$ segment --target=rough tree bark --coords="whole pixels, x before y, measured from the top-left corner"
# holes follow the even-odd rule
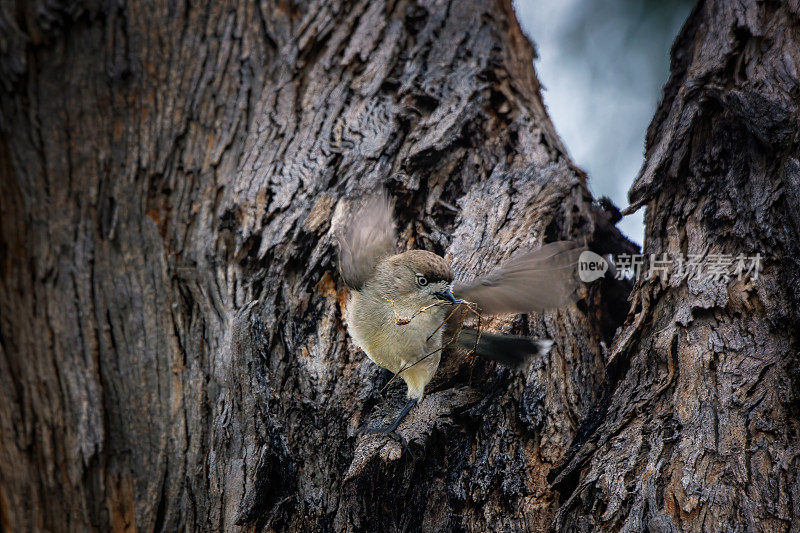
[[[508,2],[230,2],[201,3],[91,2],[20,2],[3,6],[2,103],[2,260],[0,304],[0,499],[4,529],[274,529],[541,528],[549,524],[558,501],[545,476],[565,452],[586,409],[596,403],[605,376],[601,341],[609,342],[627,309],[625,288],[609,283],[593,288],[582,306],[544,315],[492,321],[493,329],[553,336],[558,348],[524,374],[477,362],[448,359],[423,404],[399,430],[408,445],[383,437],[356,435],[358,425],[391,410],[403,387],[394,387],[384,401],[378,393],[388,377],[353,347],[341,324],[345,289],[336,275],[331,235],[353,200],[382,182],[398,200],[402,244],[447,253],[462,274],[477,273],[512,253],[557,238],[585,239],[600,252],[633,251],[587,192],[584,175],[572,166],[544,111],[532,65],[533,49],[521,32]]]
[[[562,530],[687,531],[800,531],[800,360],[800,244],[800,84],[800,2],[777,2],[712,0],[698,3],[672,49],[672,74],[647,137],[646,162],[630,193],[631,206],[647,206],[645,253],[680,255],[697,254],[762,255],[764,270],[756,281],[679,279],[678,272],[638,282],[633,291],[631,316],[613,344],[608,367],[610,393],[589,418],[562,466],[550,476],[566,501],[557,514],[555,526]]]
[[[398,200],[402,244],[446,253],[464,276],[485,269],[519,249],[557,238],[583,238],[599,253],[635,250],[612,226],[616,215],[593,202],[582,173],[571,164],[544,111],[531,62],[533,52],[506,2],[228,2],[205,5],[44,1],[0,5],[0,394],[0,523],[5,530],[144,529],[503,529],[606,526],[724,525],[750,517],[796,528],[796,374],[790,374],[797,349],[795,269],[797,221],[796,109],[784,98],[795,79],[796,12],[776,4],[702,5],[676,45],[675,71],[648,141],[648,164],[634,192],[635,203],[648,203],[648,249],[711,245],[721,250],[777,250],[762,280],[737,292],[652,282],[636,287],[634,312],[606,362],[605,348],[628,312],[627,287],[606,279],[589,289],[581,304],[557,312],[492,320],[492,329],[553,336],[558,347],[523,373],[480,362],[447,358],[425,401],[398,430],[406,442],[355,433],[360,423],[391,411],[402,395],[401,385],[379,396],[387,377],[351,345],[341,321],[345,290],[335,273],[331,234],[357,197],[382,182]]]

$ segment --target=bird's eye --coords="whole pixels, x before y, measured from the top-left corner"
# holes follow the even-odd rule
[[[419,274],[416,275],[416,280],[417,284],[421,287],[428,285],[428,280],[423,275]]]

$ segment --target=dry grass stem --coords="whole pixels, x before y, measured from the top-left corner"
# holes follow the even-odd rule
[[[380,391],[381,394],[405,371],[418,364],[457,341],[462,330],[465,319],[468,311],[475,315],[477,322],[477,333],[471,354],[475,354],[481,336],[482,328],[482,316],[478,311],[477,304],[461,299],[457,299],[453,309],[448,315],[426,339],[428,340],[445,325],[456,312],[460,310],[461,314],[457,329],[449,340],[441,346],[420,358],[412,363],[407,363],[396,373],[393,376]],[[395,322],[398,325],[408,325],[415,317],[433,307],[443,305],[451,305],[444,302],[436,302],[421,308],[409,316],[402,316],[397,311],[393,300],[386,299],[393,307]]]

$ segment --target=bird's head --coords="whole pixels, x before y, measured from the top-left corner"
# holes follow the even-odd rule
[[[431,252],[423,250],[412,250],[389,257],[382,261],[376,270],[375,280],[384,297],[400,303],[406,308],[423,307],[439,301],[455,303],[452,289],[453,273],[448,263],[441,257]]]

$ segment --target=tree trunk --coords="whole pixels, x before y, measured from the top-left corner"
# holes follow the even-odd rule
[[[506,1],[252,3],[229,0],[195,5],[45,1],[0,6],[0,215],[0,522],[3,530],[145,529],[350,530],[546,529],[554,520],[558,527],[724,527],[742,520],[797,530],[797,284],[798,188],[796,82],[797,11],[778,4],[703,4],[693,15],[675,48],[674,73],[648,139],[648,163],[634,190],[634,203],[648,205],[648,251],[713,250],[770,253],[761,277],[748,286],[640,281],[629,322],[606,353],[629,308],[626,283],[605,279],[587,288],[585,301],[554,313],[492,319],[490,329],[553,337],[557,347],[522,373],[484,362],[447,356],[424,401],[399,429],[400,438],[358,435],[359,425],[393,412],[405,392],[399,383],[380,394],[389,377],[353,347],[341,320],[347,291],[336,274],[332,236],[359,197],[383,183],[397,200],[401,245],[444,253],[465,277],[485,270],[514,252],[554,239],[584,239],[599,254],[636,251],[614,228],[615,214],[594,204],[582,173],[571,164],[546,115],[532,65],[533,52]]]
[[[550,475],[565,500],[554,523],[560,530],[689,531],[800,531],[800,366],[800,268],[800,155],[798,74],[800,70],[800,3],[710,0],[697,5],[672,49],[672,74],[647,137],[646,162],[629,195],[633,206],[647,205],[645,253],[681,257],[690,254],[763,256],[763,271],[750,281],[697,279],[682,280],[678,271],[639,281],[634,288],[630,318],[615,340],[608,363],[610,393],[588,420],[562,466]]]
[[[585,239],[602,252],[633,251],[589,196],[582,173],[572,166],[544,111],[532,65],[532,48],[521,32],[509,3],[379,1],[310,3],[213,2],[189,5],[19,3],[4,19],[8,48],[2,56],[2,266],[0,384],[5,399],[0,409],[0,505],[4,529],[233,529],[381,529],[546,526],[557,504],[545,476],[571,442],[583,412],[596,402],[605,377],[601,340],[609,341],[627,310],[625,288],[610,282],[589,292],[587,304],[551,314],[491,321],[491,329],[553,336],[558,348],[523,374],[480,362],[447,359],[424,402],[399,430],[404,440],[357,434],[358,425],[392,410],[404,391],[400,384],[380,395],[388,377],[353,346],[341,321],[346,292],[335,271],[332,235],[353,200],[382,182],[397,199],[402,245],[446,253],[461,274],[476,274],[516,251],[558,238]]]

